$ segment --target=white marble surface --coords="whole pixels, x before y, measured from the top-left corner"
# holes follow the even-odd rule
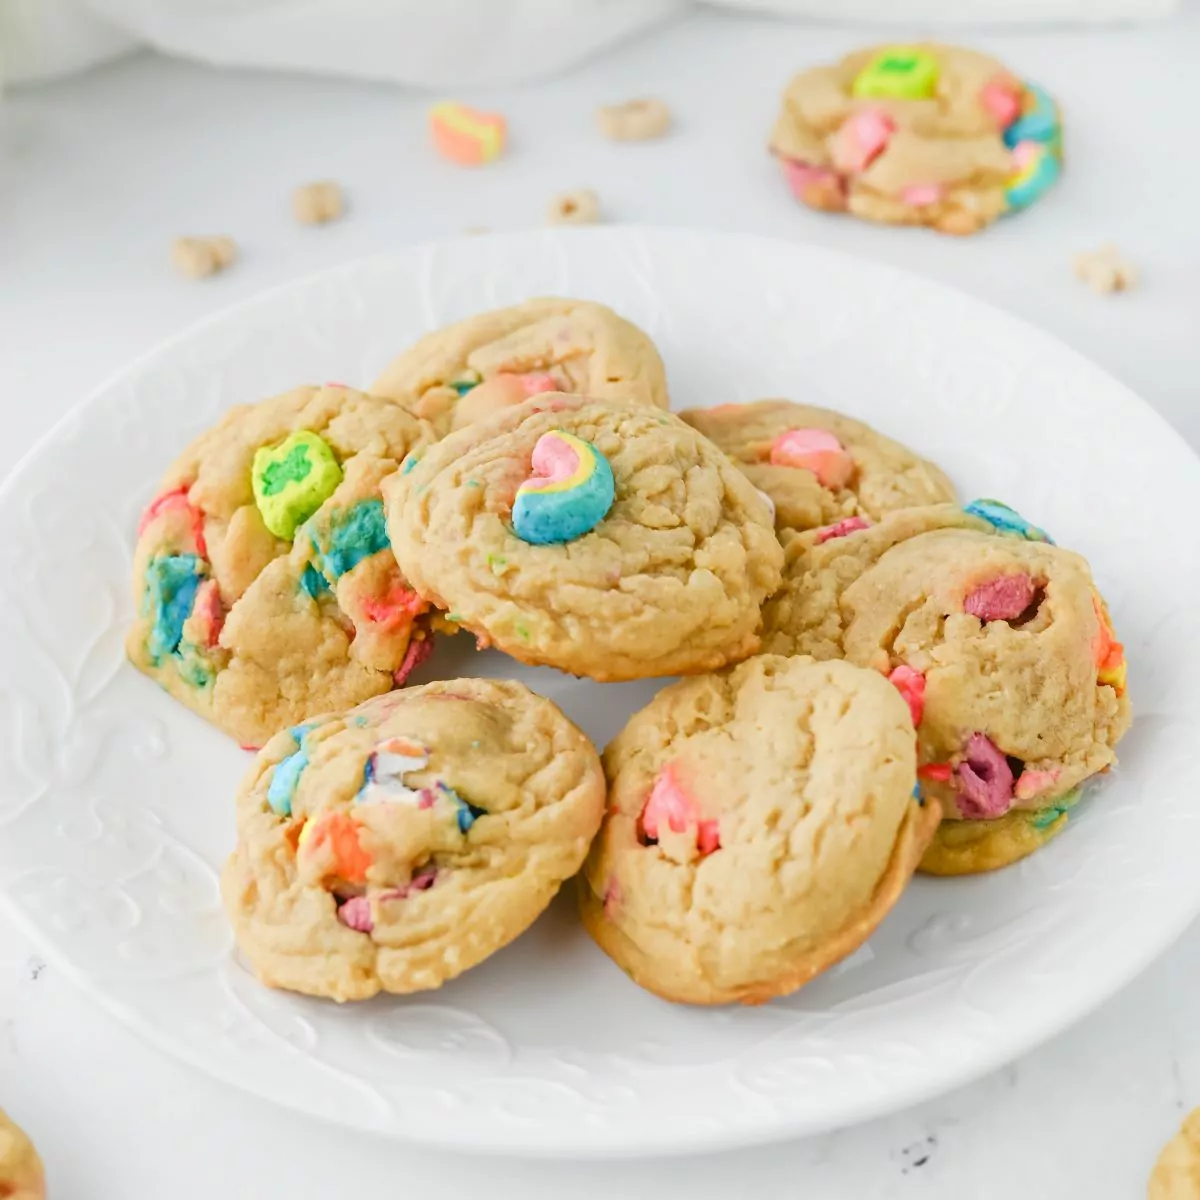
[[[513,153],[486,172],[465,173],[433,158],[425,147],[422,98],[385,88],[277,77],[217,74],[146,57],[61,85],[9,95],[3,112],[7,149],[0,157],[0,469],[4,473],[57,416],[108,374],[192,320],[295,275],[361,254],[483,225],[500,230],[538,224],[554,191],[594,186],[610,219],[746,230],[815,240],[901,264],[958,285],[1048,328],[1130,384],[1198,447],[1200,408],[1193,399],[1200,363],[1200,241],[1195,233],[1193,132],[1200,11],[1194,0],[1172,24],[1133,30],[975,38],[1060,94],[1068,112],[1069,171],[1056,194],[1025,215],[967,242],[862,226],[797,210],[761,149],[779,87],[795,67],[845,50],[862,34],[700,13],[556,83],[463,97],[503,108],[513,125]],[[703,1159],[584,1166],[454,1159],[322,1127],[234,1093],[166,1059],[96,1011],[0,920],[0,1099],[42,1146],[57,1200],[263,1200],[409,1192],[467,1195],[480,1189],[532,1196],[817,1196],[831,1200],[1037,1196],[1121,1200],[1141,1194],[1153,1156],[1184,1110],[1200,1103],[1200,1036],[1191,1017],[1200,971],[1200,929],[1193,929],[1162,963],[1070,1033],[992,1077],[912,1111],[831,1137]],[[663,94],[680,115],[676,135],[658,144],[615,146],[600,142],[590,123],[594,105],[643,93]],[[181,232],[230,232],[244,248],[237,269],[200,285],[173,277],[166,263],[169,239]],[[1070,277],[1071,253],[1112,240],[1139,263],[1145,282],[1136,293],[1097,298]],[[354,207],[345,222],[318,231],[295,228],[287,213],[293,184],[328,175],[345,184]]]

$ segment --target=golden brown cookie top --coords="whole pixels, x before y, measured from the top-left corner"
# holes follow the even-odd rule
[[[0,1195],[7,1200],[45,1200],[45,1183],[42,1163],[29,1137],[0,1109]]]
[[[389,531],[401,568],[419,591],[468,629],[521,661],[549,665],[604,681],[713,669],[754,652],[761,602],[777,586],[782,556],[765,503],[742,473],[714,446],[676,416],[644,406],[550,393],[459,431],[409,461],[385,486]]]
[[[763,655],[723,673],[690,679],[666,688],[629,722],[603,755],[610,793],[605,823],[585,867],[581,888],[584,918],[595,938],[637,982],[666,997],[695,1003],[756,1002],[793,990],[852,950],[882,918],[911,874],[938,818],[914,799],[915,759],[911,719],[898,693],[878,673],[839,663]]]
[[[939,468],[864,423],[825,408],[778,399],[727,405],[681,412],[680,417],[709,438],[733,460],[774,504],[777,530],[812,530],[858,516],[872,521],[900,508],[935,504],[956,499],[953,485]]]
[[[602,816],[604,785],[599,760],[589,740],[552,704],[515,682],[461,678],[393,692],[345,713],[325,715],[276,736],[263,750],[243,782],[237,798],[239,845],[224,877],[226,899],[240,944],[265,982],[340,999],[361,998],[382,990],[405,992],[433,988],[489,955],[523,930],[580,864]]]
[[[374,393],[395,398],[432,423],[444,435],[536,394],[560,391],[639,402],[665,409],[669,406],[663,363],[652,341],[644,332],[608,307],[589,301],[547,297],[477,315],[425,335],[390,363],[373,386]]]

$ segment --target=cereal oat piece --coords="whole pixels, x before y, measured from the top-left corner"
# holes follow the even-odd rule
[[[1074,271],[1077,278],[1099,293],[1109,293],[1126,290],[1136,285],[1137,281],[1136,267],[1122,256],[1114,245],[1108,244],[1095,251],[1081,252],[1074,257]]]
[[[222,877],[223,896],[239,945],[264,984],[343,1001],[433,989],[492,955],[527,928],[580,866],[603,815],[605,790],[601,763],[590,741],[551,703],[513,681],[471,678],[437,682],[390,695],[277,734],[259,755],[237,794],[238,846]]]
[[[666,133],[671,123],[671,115],[668,107],[661,99],[643,98],[628,101],[620,104],[600,107],[597,111],[597,120],[602,134],[610,139],[625,141],[654,139]]]
[[[560,194],[553,199],[548,210],[548,223],[553,224],[581,224],[596,223],[599,219],[599,206],[596,194],[589,189],[578,189]]]
[[[640,985],[668,999],[699,1004],[758,1003],[793,991],[861,945],[897,901],[939,821],[936,805],[923,806],[915,792],[916,766],[911,721],[903,700],[880,674],[839,662],[760,655],[729,672],[690,679],[667,687],[630,720],[603,755],[609,788],[606,818],[587,861],[579,889],[583,922],[600,946]]]
[[[36,1151],[26,1135],[0,1109],[0,1195],[8,1200],[45,1200],[45,1185],[42,1164]]]
[[[434,106],[429,115],[430,131],[437,151],[444,157],[460,165],[482,165],[497,159],[505,148],[507,136],[507,122],[502,114],[482,112],[456,102],[443,102]]]
[[[1186,1116],[1179,1131],[1164,1147],[1150,1176],[1147,1195],[1149,1200],[1200,1200],[1200,1108]]]
[[[317,181],[298,187],[293,194],[293,212],[297,221],[305,225],[322,224],[336,220],[342,216],[345,208],[344,195],[340,186],[335,181]]]
[[[172,244],[171,255],[173,264],[178,270],[192,278],[203,278],[224,270],[234,262],[237,256],[237,247],[233,239],[226,236],[210,237],[178,237]]]
[[[957,236],[975,233],[1003,214],[1028,207],[1054,184],[1062,171],[1062,126],[1056,101],[1036,84],[1016,78],[996,60],[972,50],[934,43],[877,47],[853,53],[836,64],[809,69],[796,76],[787,87],[770,142],[791,191],[803,205],[825,211],[846,211],[862,219],[892,224],[926,226]]]

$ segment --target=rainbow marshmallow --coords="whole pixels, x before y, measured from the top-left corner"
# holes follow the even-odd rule
[[[429,125],[434,144],[439,154],[458,165],[475,166],[493,162],[505,149],[507,137],[507,122],[501,114],[482,112],[457,102],[445,101],[434,106],[429,113]]]
[[[562,430],[555,430],[541,436],[535,445],[532,456],[533,475],[519,486],[512,514],[513,529],[518,537],[531,544],[558,544],[575,540],[593,528],[608,514],[615,497],[615,482],[609,462],[594,446]]]

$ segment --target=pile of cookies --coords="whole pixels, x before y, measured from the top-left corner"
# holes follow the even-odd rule
[[[236,796],[237,847],[223,874],[223,894],[241,951],[265,984],[342,1000],[436,988],[518,937],[576,874],[583,922],[598,944],[641,986],[690,1003],[758,1002],[793,990],[858,946],[888,912],[916,870],[948,876],[994,869],[1029,854],[1060,830],[1085,781],[1110,767],[1130,719],[1123,652],[1085,562],[996,500],[961,505],[940,468],[849,416],[781,399],[671,413],[660,354],[645,333],[598,303],[543,298],[472,318],[424,337],[393,362],[366,395],[342,384],[307,387],[232,411],[170,467],[141,522],[133,572],[138,615],[127,641],[130,659],[172,695],[258,755]],[[464,632],[518,660],[601,681],[678,675],[599,753],[559,709],[518,682],[468,678],[412,686],[408,679],[441,638]]]

